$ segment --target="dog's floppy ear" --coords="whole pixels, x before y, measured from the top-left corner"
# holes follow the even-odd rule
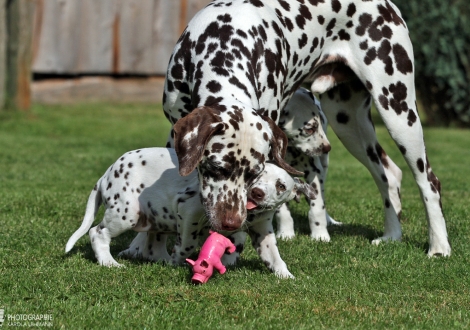
[[[294,190],[296,194],[295,198],[296,202],[300,202],[301,193],[302,194],[304,194],[308,199],[312,200],[316,199],[316,198],[318,194],[318,190],[310,184],[306,183],[301,180],[297,178],[294,178],[295,186]]]
[[[221,121],[215,110],[209,107],[200,107],[195,109],[188,115],[178,120],[173,127],[174,133],[174,144],[179,163],[179,171],[180,175],[185,176],[189,175],[196,167],[201,159],[206,146],[212,136],[217,132],[223,129],[224,125]]]
[[[277,165],[285,170],[292,175],[303,176],[304,173],[297,170],[284,161],[284,158],[286,153],[288,141],[286,134],[280,129],[272,119],[267,116],[261,116],[269,125],[272,131],[271,146],[270,156],[273,158]]]

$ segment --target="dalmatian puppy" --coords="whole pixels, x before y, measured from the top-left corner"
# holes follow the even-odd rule
[[[451,251],[441,204],[440,183],[432,169],[426,153],[422,130],[417,111],[414,78],[413,51],[407,28],[397,7],[389,0],[352,1],[348,0],[215,0],[194,16],[178,41],[169,62],[163,98],[164,111],[173,126],[168,146],[174,146],[179,160],[181,176],[189,175],[196,167],[199,174],[203,204],[213,229],[234,230],[241,227],[246,219],[247,188],[262,172],[267,160],[273,160],[281,167],[293,174],[300,174],[283,160],[287,145],[285,135],[277,126],[281,111],[301,84],[307,82],[311,83],[311,92],[319,94],[324,112],[333,129],[349,151],[368,168],[380,191],[385,211],[385,231],[373,243],[391,240],[400,240],[402,235],[400,221],[401,203],[397,180],[389,166],[387,156],[370,127],[369,108],[373,100],[389,132],[408,164],[418,185],[427,216],[429,239],[428,256],[449,256]]]
[[[312,186],[317,193],[317,199],[308,201],[310,205],[308,216],[312,239],[324,241],[331,241],[327,229],[327,225],[342,225],[327,214],[324,202],[324,190],[331,147],[326,135],[327,129],[327,120],[322,110],[320,102],[311,92],[304,88],[299,88],[295,93],[281,113],[279,125],[288,137],[288,146],[285,160],[296,169],[305,173],[304,177]],[[295,236],[294,227],[294,221],[286,204],[282,205],[276,213],[277,231],[277,237],[283,239],[290,239]]]
[[[81,226],[69,239],[66,246],[66,252],[70,251],[78,239],[89,230],[92,247],[99,264],[107,266],[122,266],[111,256],[109,247],[111,239],[130,229],[140,232],[151,232],[155,235],[150,242],[146,242],[145,249],[138,251],[144,258],[156,261],[165,261],[175,265],[182,264],[198,245],[199,233],[205,229],[206,222],[205,211],[201,203],[198,178],[196,170],[185,177],[181,177],[178,172],[178,159],[173,149],[161,148],[147,148],[128,152],[121,156],[98,181],[89,197],[85,216]],[[249,196],[246,207],[250,214],[247,229],[253,239],[253,243],[264,263],[279,277],[292,277],[285,263],[280,257],[272,227],[272,218],[276,209],[283,203],[297,197],[301,193],[308,194],[309,198],[315,198],[312,187],[290,177],[287,172],[273,164],[267,164],[262,174],[249,190]],[[165,236],[169,234],[177,234],[176,242],[171,256],[167,253]],[[103,221],[90,229],[97,211],[102,203],[106,208]],[[239,255],[237,252],[228,262],[234,263]],[[131,255],[130,251],[124,251],[121,255]]]

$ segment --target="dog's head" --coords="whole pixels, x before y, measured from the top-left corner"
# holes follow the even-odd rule
[[[249,187],[263,171],[266,161],[271,159],[282,168],[293,174],[299,175],[303,174],[290,166],[283,160],[287,145],[287,138],[280,128],[269,118],[260,116],[251,109],[245,109],[240,106],[232,106],[232,108],[224,110],[223,117],[230,119],[223,122],[221,112],[215,108],[209,107],[201,107],[194,109],[191,113],[177,121],[173,128],[175,149],[178,157],[180,174],[185,177],[197,167],[200,181],[202,201],[212,226],[216,230],[232,231],[239,229],[246,218],[247,191]]]
[[[289,145],[295,147],[304,153],[309,156],[319,156],[330,151],[331,147],[326,135],[327,121],[319,102],[308,90],[302,88],[297,90],[284,109],[281,114],[280,121],[280,125],[288,137]]]
[[[248,197],[247,208],[249,212],[254,214],[262,212],[276,209],[284,203],[294,199],[299,200],[302,194],[303,195],[310,199],[315,199],[318,193],[312,186],[296,178],[292,178],[286,171],[273,164],[267,163],[264,170],[255,183],[250,187]]]

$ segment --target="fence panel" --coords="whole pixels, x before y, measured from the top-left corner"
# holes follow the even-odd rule
[[[161,75],[165,73],[169,58],[175,43],[190,18],[199,10],[210,2],[210,0],[94,0],[37,0],[37,5],[33,46],[33,73],[62,74],[132,74]]]

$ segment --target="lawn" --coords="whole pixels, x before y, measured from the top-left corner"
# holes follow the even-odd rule
[[[453,252],[451,258],[427,258],[426,253],[428,237],[425,215],[417,187],[399,152],[381,124],[376,127],[381,144],[404,172],[402,190],[404,238],[402,242],[374,246],[369,243],[383,231],[383,212],[379,193],[367,171],[349,155],[331,131],[329,136],[333,146],[326,193],[327,207],[331,215],[345,226],[330,228],[332,241],[328,243],[310,241],[306,216],[307,203],[292,205],[298,235],[292,241],[278,241],[279,251],[296,280],[280,280],[266,269],[251,246],[247,246],[238,265],[229,269],[225,275],[215,275],[207,284],[196,286],[190,284],[190,267],[175,267],[118,259],[127,266],[118,270],[97,266],[87,235],[78,241],[71,253],[64,255],[65,242],[81,223],[88,194],[107,167],[126,151],[143,147],[164,145],[170,127],[158,105],[130,105],[90,104],[65,106],[34,106],[29,114],[1,113],[0,121],[0,309],[4,309],[6,326],[20,314],[51,315],[53,328],[120,329],[142,328],[153,329],[338,329],[462,329],[470,327],[470,192],[470,184],[467,174],[470,162],[470,131],[454,129],[425,129],[427,151],[435,173],[442,182],[444,211]],[[111,251],[115,255],[129,244],[135,234],[130,232],[112,240]]]

